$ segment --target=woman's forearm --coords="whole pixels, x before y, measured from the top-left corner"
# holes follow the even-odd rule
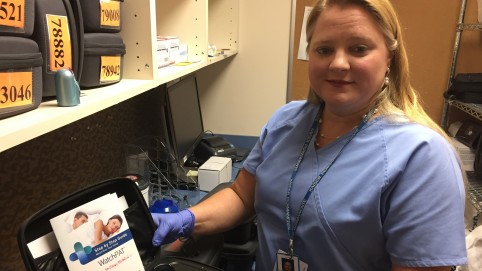
[[[209,234],[223,232],[228,230],[243,222],[250,217],[254,215],[254,191],[255,181],[254,176],[242,169],[235,182],[228,188],[221,190],[200,203],[190,208],[195,217],[195,226],[193,234]]]

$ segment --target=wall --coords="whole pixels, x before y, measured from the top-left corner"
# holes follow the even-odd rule
[[[260,1],[250,0],[242,0],[240,4],[239,54],[232,59],[211,65],[198,72],[201,96],[201,104],[205,128],[217,134],[234,134],[255,136],[259,135],[260,130],[274,110],[286,102],[288,74],[291,2],[286,0],[279,1],[273,0]]]
[[[461,1],[447,0],[391,0],[397,10],[402,26],[410,63],[412,82],[413,86],[418,90],[427,112],[436,122],[440,122],[443,109],[443,92],[446,90],[455,38],[455,28],[457,23]],[[457,67],[457,72],[481,72],[482,47],[481,32],[473,31],[464,31],[460,45],[459,61]],[[313,2],[309,0],[298,0],[294,42],[295,54],[293,58],[293,75],[291,87],[291,99],[303,99],[309,86],[307,78],[307,62],[295,59],[299,41],[299,34],[304,6]],[[477,0],[467,0],[467,10],[465,22],[477,23]]]

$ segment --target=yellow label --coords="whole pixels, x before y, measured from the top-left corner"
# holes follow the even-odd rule
[[[120,28],[121,22],[121,20],[120,1],[100,0],[100,26],[115,28]]]
[[[121,56],[101,56],[100,82],[102,83],[116,81],[120,81],[121,77]]]
[[[0,1],[0,25],[4,26],[8,26],[17,28],[24,29],[25,25],[25,0],[9,0],[5,1]]]
[[[46,16],[48,28],[49,48],[49,55],[50,61],[48,62],[49,66],[48,69],[52,72],[57,71],[61,69],[68,68],[72,68],[72,52],[70,35],[69,30],[68,19],[66,16],[54,15],[47,14]]]
[[[25,105],[29,105],[33,103],[32,86],[32,71],[28,72],[0,72],[0,109],[21,106]]]

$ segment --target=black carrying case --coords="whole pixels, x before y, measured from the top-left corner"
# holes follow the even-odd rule
[[[448,90],[444,93],[444,97],[448,99],[455,100],[466,103],[471,103],[482,104],[482,73],[461,73],[456,75],[452,81]]]
[[[43,97],[56,97],[55,82],[55,74],[58,69],[71,69],[78,82],[81,76],[83,51],[83,30],[82,15],[79,0],[35,0],[35,23],[32,37],[38,44],[44,60],[43,71]],[[70,46],[67,45],[70,40]],[[69,33],[67,37],[66,31]]]
[[[4,36],[0,36],[0,119],[26,112],[35,109],[40,105],[42,98],[42,56],[36,43],[32,40],[24,37]]]
[[[20,225],[17,236],[20,253],[27,270],[44,271],[63,271],[68,269],[60,249],[58,248],[44,255],[36,257],[33,256],[28,244],[37,239],[52,233],[50,219],[88,202],[107,194],[116,193],[118,197],[124,196],[128,206],[124,213],[145,269],[146,271],[180,270],[187,271],[194,270],[217,271],[221,270],[209,264],[216,255],[222,248],[222,236],[218,235],[199,238],[191,238],[161,247],[154,247],[151,242],[156,227],[141,192],[134,181],[128,178],[115,178],[92,185],[55,202],[32,215]]]
[[[81,88],[93,88],[108,85],[119,82],[122,78],[123,62],[123,57],[126,52],[126,49],[121,36],[116,33],[85,33],[84,38],[84,49],[82,77],[79,83]],[[113,58],[114,62],[110,62]]]
[[[17,0],[11,0],[11,2],[2,2],[2,6],[0,9],[0,36],[3,35],[29,37],[32,35],[34,26],[34,0],[25,0],[21,1]]]
[[[87,33],[96,33],[94,32],[103,33],[117,33],[121,31],[122,27],[122,18],[123,0],[106,0],[102,1],[98,0],[81,0],[80,2],[82,10],[84,27],[84,31]]]

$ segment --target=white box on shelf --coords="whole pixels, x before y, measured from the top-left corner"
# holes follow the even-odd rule
[[[178,60],[180,57],[180,40],[178,37],[174,36],[158,36],[157,39],[157,49],[158,51],[167,49],[169,55],[170,61],[174,62],[178,62]]]
[[[167,49],[163,49],[165,50],[158,50],[157,53],[157,58],[158,68],[166,67],[175,63],[173,60],[171,60]]]
[[[198,172],[198,177],[199,189],[203,191],[210,191],[215,188],[218,184],[230,181],[232,173],[232,162],[231,158],[223,157],[212,156],[203,164],[199,167]]]
[[[187,62],[189,61],[188,56],[188,45],[183,43],[182,42],[179,46],[179,55],[178,62]]]

